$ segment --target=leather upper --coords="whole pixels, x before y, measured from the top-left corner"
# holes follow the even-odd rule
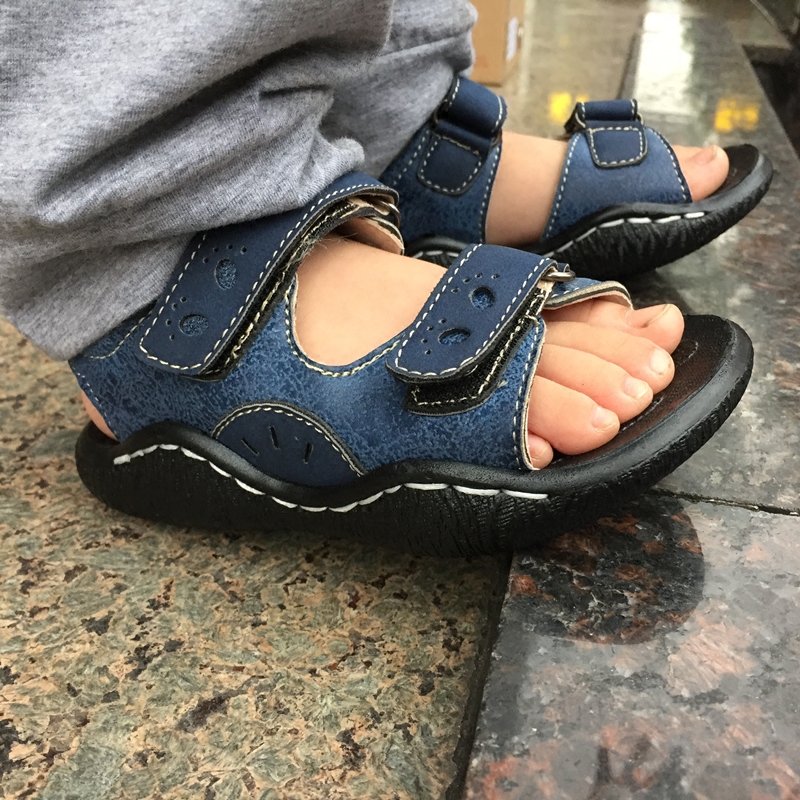
[[[575,280],[557,262],[518,251],[488,246],[469,247],[445,274],[409,329],[352,364],[332,367],[310,360],[294,335],[295,269],[313,243],[340,219],[348,218],[363,192],[384,198],[377,186],[348,175],[331,190],[293,214],[207,232],[194,240],[156,305],[117,328],[70,363],[82,387],[119,440],[160,421],[179,423],[203,431],[273,478],[304,486],[338,486],[385,464],[412,459],[445,459],[521,470],[528,466],[526,426],[527,399],[546,331],[539,312],[551,296],[560,304],[602,292],[628,300],[623,286]],[[332,191],[342,191],[347,203],[330,205],[323,198]],[[379,200],[376,212],[377,225],[387,224]]]
[[[401,230],[409,247],[423,237],[440,236],[463,242],[485,242],[486,213],[502,149],[502,127],[506,114],[505,103],[496,94],[464,77],[457,76],[443,103],[381,176],[382,181],[400,193]],[[689,190],[672,149],[659,133],[643,125],[635,99],[578,103],[565,127],[571,136],[557,191],[541,241],[542,245],[588,215],[610,206],[638,202],[669,203],[691,203]]]

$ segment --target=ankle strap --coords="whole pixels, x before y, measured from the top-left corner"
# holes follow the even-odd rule
[[[435,112],[431,122],[431,137],[418,173],[419,180],[431,188],[447,194],[458,195],[465,193],[471,186],[499,139],[507,111],[505,101],[493,92],[466,78],[459,76],[454,79],[449,92]]]

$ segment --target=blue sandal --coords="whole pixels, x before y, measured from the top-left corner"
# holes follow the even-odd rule
[[[90,423],[79,438],[76,453],[79,472],[88,489],[110,506],[135,515],[182,525],[230,529],[307,530],[427,553],[463,555],[526,547],[605,513],[659,480],[701,446],[726,418],[744,391],[753,357],[748,338],[736,325],[713,317],[688,318],[685,337],[675,355],[676,376],[670,387],[608,445],[583,456],[562,458],[538,472],[530,467],[526,431],[528,395],[545,335],[541,311],[600,296],[630,302],[622,285],[575,278],[563,264],[516,250],[477,244],[463,251],[445,273],[411,327],[350,366],[330,367],[307,358],[294,335],[295,270],[315,243],[332,230],[400,252],[395,193],[364,175],[347,175],[301,210],[201,233],[191,243],[159,300],[91,346],[70,363],[79,383],[119,441],[111,440]]]
[[[702,247],[744,217],[765,195],[772,177],[772,164],[750,144],[726,148],[730,169],[724,184],[706,200],[693,202],[673,150],[660,134],[642,124],[635,100],[578,103],[565,127],[571,137],[558,188],[542,239],[523,248],[568,262],[579,275],[600,279],[626,277],[659,267]],[[399,192],[403,234],[408,254],[447,266],[468,242],[485,242],[486,211],[500,156],[506,107],[502,98],[466,78],[458,77],[435,113],[382,175],[381,181]]]

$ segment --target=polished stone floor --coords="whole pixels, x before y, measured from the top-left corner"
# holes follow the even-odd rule
[[[671,299],[689,312],[729,315],[749,331],[757,348],[754,378],[742,404],[711,443],[656,489],[618,514],[554,541],[540,552],[516,554],[510,568],[503,560],[437,561],[295,535],[233,537],[149,524],[105,509],[85,492],[75,473],[71,450],[83,420],[67,368],[48,361],[6,324],[0,324],[0,542],[0,798],[133,798],[388,799],[479,798],[755,800],[800,798],[800,402],[800,317],[793,303],[800,289],[800,165],[746,62],[739,43],[775,48],[781,40],[747,0],[529,0],[521,67],[502,90],[511,103],[510,126],[555,136],[576,100],[635,93],[648,122],[681,143],[754,141],[777,167],[773,189],[756,211],[709,247],[632,285],[641,302]]]
[[[467,699],[480,694],[475,665],[486,649],[487,621],[501,596],[508,565],[490,559],[440,561],[292,534],[227,536],[151,524],[106,509],[86,492],[75,473],[73,447],[84,418],[68,368],[48,360],[6,323],[0,324],[0,550],[0,798],[52,800],[126,798],[260,798],[264,800],[381,797],[413,800],[442,798],[466,756],[459,751],[462,724],[472,731]]]
[[[670,299],[689,313],[714,313],[734,319],[750,333],[757,353],[752,383],[739,408],[710,443],[652,492],[613,517],[557,539],[540,552],[515,554],[467,778],[467,798],[726,800],[800,797],[800,516],[800,315],[794,301],[800,289],[800,164],[739,45],[775,46],[769,27],[748,2],[663,2],[610,5],[635,7],[644,15],[622,79],[622,95],[637,97],[646,120],[676,143],[754,143],[772,159],[776,172],[771,192],[749,217],[703,250],[630,284],[640,302]],[[568,3],[581,11],[589,42],[625,34],[612,13],[606,26],[596,4]],[[531,110],[517,116],[535,129],[549,131],[553,122]],[[581,91],[566,81],[570,95]],[[585,94],[598,97],[589,82]],[[603,65],[592,76],[602,81]]]

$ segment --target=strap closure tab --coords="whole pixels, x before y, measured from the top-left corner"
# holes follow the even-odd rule
[[[541,281],[570,281],[574,276],[568,268],[550,259],[507,248],[489,245],[476,245],[464,251],[447,271],[413,324],[388,367],[402,381],[412,384],[438,383],[458,380],[471,373],[485,360],[491,360],[495,349],[507,338],[506,334],[527,312],[538,314],[552,286],[538,287]]]
[[[642,162],[647,154],[647,139],[641,117],[638,112],[638,103],[634,100],[614,100],[577,103],[564,128],[568,134],[582,133],[586,138],[594,164],[599,168],[610,169],[635,165]]]

